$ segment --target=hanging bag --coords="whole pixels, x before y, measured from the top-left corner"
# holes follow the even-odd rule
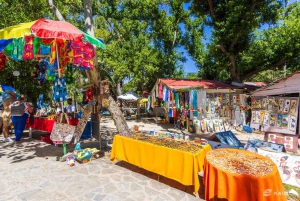
[[[70,125],[69,123],[69,119],[66,113],[62,113],[61,116],[60,121],[59,123],[55,122],[50,137],[54,144],[63,144],[63,142],[66,142],[66,144],[69,144],[71,141],[74,135],[76,126]],[[64,116],[68,124],[62,123],[63,116]]]

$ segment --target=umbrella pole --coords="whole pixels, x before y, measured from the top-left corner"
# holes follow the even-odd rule
[[[59,62],[59,60],[58,56],[59,58],[58,53],[58,49],[56,41],[55,40],[56,45],[55,43],[56,49],[56,57],[57,61],[58,71],[59,79],[61,76],[61,74]]]

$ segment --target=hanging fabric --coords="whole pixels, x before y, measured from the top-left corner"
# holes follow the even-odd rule
[[[95,55],[95,51],[93,45],[89,43],[84,43],[83,52],[83,60],[82,65],[83,67],[91,70],[94,66],[93,65],[93,59]]]
[[[67,100],[67,93],[65,77],[58,78],[60,77],[56,76],[54,83],[53,92],[53,101],[56,102],[62,102],[66,100]]]
[[[159,83],[158,88],[158,98],[161,99],[163,98],[163,88],[162,83]]]
[[[14,39],[12,42],[12,49],[10,59],[18,61],[22,61],[23,57],[23,53],[25,44],[25,40],[23,36],[22,38]]]
[[[85,102],[89,102],[93,100],[93,91],[90,87],[90,89],[86,90],[85,95]]]
[[[197,117],[198,117],[197,104],[197,91],[195,90],[193,90],[193,105],[194,111],[193,115]]]
[[[0,70],[4,70],[6,62],[8,61],[8,58],[3,54],[5,53],[0,52]]]
[[[180,103],[179,92],[175,92],[175,98],[176,108],[179,109],[180,109]]]
[[[66,68],[65,75],[66,79],[66,83],[69,84],[73,84],[74,83],[73,74],[73,69],[71,65],[69,63]]]
[[[34,36],[24,36],[25,42],[23,56],[23,60],[32,60],[34,57],[34,44],[33,46],[34,40]]]
[[[43,84],[45,81],[46,75],[46,71],[48,63],[44,58],[43,58],[41,62],[39,64],[39,69],[37,78],[38,84]]]
[[[57,55],[57,45],[56,40],[55,38],[52,42],[51,47],[51,55],[49,63],[51,64],[55,62]]]

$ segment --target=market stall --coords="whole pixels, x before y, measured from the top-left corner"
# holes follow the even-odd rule
[[[119,96],[117,98],[121,103],[121,109],[124,113],[126,117],[130,117],[131,115],[132,114],[137,115],[138,107],[138,99],[140,98],[135,92],[131,90],[131,91],[126,92],[126,93]]]
[[[287,193],[284,190],[278,170],[275,164],[269,159],[263,156],[247,151],[235,149],[215,149],[215,150],[208,152],[205,159],[204,170],[205,200],[209,201],[215,198],[220,198],[230,200],[236,200],[251,201],[255,200],[266,201],[282,201],[286,200]]]
[[[67,83],[70,84],[74,83],[73,74],[74,70],[90,70],[94,68],[93,59],[95,55],[95,46],[105,49],[105,46],[102,41],[78,29],[68,22],[62,21],[57,21],[45,19],[40,19],[32,22],[24,23],[9,27],[0,30],[0,40],[1,60],[4,65],[7,60],[26,61],[32,60],[36,61],[36,65],[32,69],[32,77],[41,85],[47,80],[53,81],[53,101],[60,104],[62,115],[66,117],[66,120],[69,124],[70,131],[74,129],[74,125],[77,125],[74,135],[76,139],[79,139],[85,127],[87,121],[85,116],[79,120],[73,117],[69,119],[64,110],[64,103],[68,97]],[[36,117],[34,122],[31,128],[52,132],[60,126],[61,121],[55,122],[54,118],[50,118]],[[64,132],[55,132],[59,134]],[[4,68],[0,70],[6,70]]]
[[[116,159],[125,161],[142,168],[160,175],[177,181],[185,186],[194,185],[194,193],[197,194],[200,187],[200,183],[198,173],[203,170],[204,159],[207,152],[211,150],[211,146],[207,144],[202,146],[193,144],[183,139],[178,136],[168,136],[161,133],[156,136],[139,135],[129,134],[122,134],[125,136],[115,135],[113,142],[113,145],[110,158],[111,161],[115,161]]]
[[[176,122],[180,118],[186,122],[185,127],[189,128],[188,124],[193,124],[196,133],[218,132],[228,130],[235,125],[245,124],[246,120],[246,112],[248,109],[247,97],[244,93],[245,90],[249,91],[254,88],[249,85],[240,85],[236,83],[230,84],[224,82],[212,80],[198,80],[180,79],[160,78],[156,83],[152,90],[150,100],[152,109],[156,106],[163,105],[166,111],[166,118],[169,120],[174,117]]]

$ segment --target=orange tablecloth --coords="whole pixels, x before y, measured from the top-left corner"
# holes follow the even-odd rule
[[[246,201],[282,201],[286,200],[284,189],[282,183],[276,164],[271,173],[263,177],[256,177],[248,175],[242,175],[229,173],[224,171],[217,168],[213,165],[205,158],[204,173],[205,196],[205,200],[212,200],[212,198],[216,196],[219,198],[225,198],[229,201],[239,201],[237,200]],[[244,151],[246,150],[230,149],[221,149],[236,152],[240,152],[244,154],[254,155],[263,159],[271,161],[273,163],[270,159],[252,152]],[[217,150],[213,150],[212,152]]]
[[[197,193],[200,187],[198,172],[203,170],[204,159],[207,152],[211,150],[210,145],[205,145],[203,149],[199,153],[195,154],[152,144],[121,136],[116,135],[114,139],[110,159],[111,161],[115,161],[117,159],[125,161],[147,170],[177,181],[186,186],[194,185],[194,192]]]
[[[28,123],[29,119],[28,119],[26,127],[29,128],[35,129],[36,130],[45,131],[51,133],[52,130],[55,122],[57,121],[53,120],[47,120],[49,119],[36,117],[34,119],[34,123],[33,125],[29,125]],[[78,119],[76,118],[69,120],[71,126],[72,125],[77,126],[78,123]]]

